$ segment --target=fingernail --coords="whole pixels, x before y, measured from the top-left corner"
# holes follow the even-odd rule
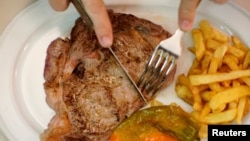
[[[113,44],[112,43],[111,39],[105,36],[101,38],[100,44],[104,47],[109,47]]]
[[[185,31],[189,30],[190,28],[191,30],[191,23],[187,20],[183,20],[185,21],[182,21],[181,25],[181,29]]]

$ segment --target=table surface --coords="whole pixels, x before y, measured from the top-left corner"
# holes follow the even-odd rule
[[[0,3],[0,23],[0,35],[4,30],[5,28],[18,13],[26,7],[36,1],[38,0],[1,0]],[[249,0],[230,0],[234,2],[244,9],[250,13],[250,4]],[[0,141],[6,141],[6,139],[4,135],[2,133],[0,129]]]

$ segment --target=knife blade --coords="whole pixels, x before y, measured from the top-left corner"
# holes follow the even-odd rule
[[[86,24],[89,28],[93,29],[94,27],[93,28],[93,23],[90,18],[86,12],[83,4],[81,0],[71,0],[71,1],[77,10],[80,15],[82,19]],[[119,59],[111,47],[108,47],[109,50],[115,59],[117,63],[122,69],[125,74],[129,80],[133,85],[134,87],[141,97],[146,104],[148,103],[147,100],[142,93],[132,78],[129,74],[128,72]]]

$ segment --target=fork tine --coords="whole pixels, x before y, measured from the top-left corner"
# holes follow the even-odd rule
[[[159,54],[157,54],[158,50],[159,49],[155,49],[145,69],[139,80],[137,84],[138,87],[143,86],[144,86],[147,81],[144,80],[149,78],[147,77],[151,77],[151,74],[153,74],[155,70],[154,68],[159,65],[159,58],[161,58],[163,54],[163,52]]]
[[[165,84],[164,82],[166,81],[176,65],[176,60],[179,56],[181,53],[181,48],[180,43],[179,41],[182,36],[183,33],[179,28],[171,38],[161,41],[160,43],[155,49],[146,67],[137,84],[137,85],[141,90],[141,92],[147,91],[148,96],[152,98],[161,87]]]
[[[173,69],[175,64],[175,57],[171,56],[168,52],[164,52],[166,53],[166,55],[163,59],[162,61],[164,61],[161,67],[156,74],[153,75],[155,75],[154,80],[151,80],[153,81],[147,84],[149,85],[146,90],[149,93],[153,92],[152,93],[153,96],[157,90],[161,88],[168,76]]]
[[[142,91],[144,91],[144,89],[148,89],[147,87],[151,86],[149,84],[153,83],[155,80],[156,79],[158,78],[160,74],[162,61],[164,60],[164,52],[161,51],[159,57],[156,58],[155,61],[156,59],[156,64],[154,68],[152,65],[151,69],[152,67],[152,70],[149,77],[147,79],[142,86]]]
[[[160,71],[160,66],[161,66],[164,55],[164,51],[160,50],[156,49],[158,50],[155,50],[146,68],[143,75],[142,76],[137,86],[140,87],[141,87],[141,91],[144,91],[148,86],[148,84],[152,83],[156,78],[157,80],[158,75]],[[156,75],[153,74],[158,74]]]
[[[162,78],[156,79],[155,83],[152,83],[150,87],[147,91],[152,93],[150,94],[153,95],[163,86],[165,81],[168,77],[170,73],[171,73],[175,66],[176,57],[175,59],[174,57],[170,60],[172,61],[168,63],[171,63],[167,65],[169,66],[166,68],[166,72],[160,77]]]

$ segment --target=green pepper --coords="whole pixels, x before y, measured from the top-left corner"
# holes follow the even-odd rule
[[[177,140],[182,141],[196,141],[200,140],[198,134],[200,126],[199,122],[189,113],[185,112],[181,107],[174,104],[169,104],[171,105],[166,105],[150,107],[139,111],[133,114],[128,118],[121,123],[114,131],[111,136],[110,141],[142,141],[149,137],[154,138],[150,135],[158,135],[158,138],[163,135],[167,138],[166,136],[171,136]]]

